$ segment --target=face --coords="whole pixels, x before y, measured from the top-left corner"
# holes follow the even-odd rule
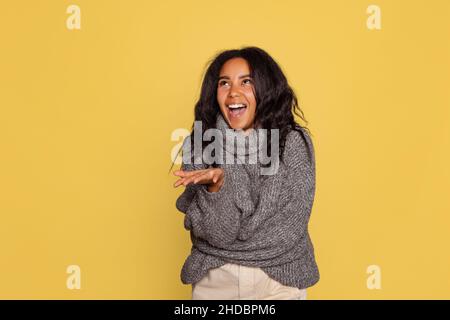
[[[250,71],[249,66],[246,60],[242,58],[232,58],[222,65],[219,77],[217,91],[217,99],[223,116],[231,128],[236,129],[242,129],[248,134],[248,129],[253,128],[256,108],[256,101],[254,93],[254,85],[253,80],[250,76]]]

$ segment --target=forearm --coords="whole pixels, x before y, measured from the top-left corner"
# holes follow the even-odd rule
[[[232,177],[225,174],[219,190],[213,192],[209,191],[207,186],[201,186],[198,190],[193,199],[186,212],[185,221],[185,228],[193,231],[194,235],[207,241],[213,245],[219,247],[228,245],[236,239],[239,231],[240,223],[240,211],[235,202],[233,191]]]

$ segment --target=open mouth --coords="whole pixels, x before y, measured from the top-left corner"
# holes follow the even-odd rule
[[[247,108],[247,105],[242,103],[238,103],[240,104],[233,104],[227,105],[228,112],[230,117],[239,117],[243,114],[244,114]]]

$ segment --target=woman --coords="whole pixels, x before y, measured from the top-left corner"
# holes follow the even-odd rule
[[[199,99],[195,107],[195,122],[201,124],[201,143],[194,141],[194,124],[191,135],[183,142],[183,162],[180,170],[173,172],[179,178],[173,186],[186,186],[176,203],[177,208],[185,214],[184,226],[191,233],[192,249],[181,271],[181,279],[184,284],[192,284],[192,299],[306,299],[306,289],[319,281],[319,272],[315,259],[314,250],[308,231],[308,224],[314,199],[315,187],[315,164],[314,149],[308,130],[294,121],[294,112],[304,120],[295,95],[281,69],[271,56],[261,48],[247,47],[238,50],[228,50],[218,54],[209,66],[205,74]],[[203,152],[199,160],[193,147],[201,145],[203,151],[215,142],[215,148],[207,162]],[[206,133],[216,129],[215,139],[205,139]],[[271,156],[269,165],[266,160],[265,154]],[[234,145],[236,139],[245,142]],[[250,158],[257,160],[251,163]]]

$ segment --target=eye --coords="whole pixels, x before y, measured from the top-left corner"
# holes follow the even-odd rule
[[[254,82],[250,79],[245,79],[244,78],[243,83],[247,84],[251,84]]]
[[[219,81],[218,85],[221,86],[222,86],[228,83],[226,82],[228,81],[223,80],[221,81]]]

